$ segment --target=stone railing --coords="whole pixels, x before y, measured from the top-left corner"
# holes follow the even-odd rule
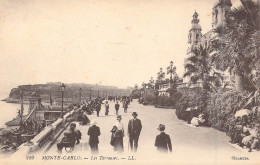
[[[73,115],[77,112],[82,109],[82,105],[80,108],[75,108],[72,110],[66,113],[63,118],[60,118],[58,119],[50,125],[45,128],[38,134],[32,139],[30,145],[27,144],[29,143],[25,143],[19,146],[18,149],[12,156],[13,157],[24,155],[26,155],[30,153],[38,152],[43,149],[49,146],[47,145],[49,144],[53,145],[52,144],[57,138],[72,121],[74,121]]]

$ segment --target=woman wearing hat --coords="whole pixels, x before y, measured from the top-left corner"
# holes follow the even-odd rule
[[[96,127],[97,123],[95,119],[93,119],[90,124],[93,126],[89,127],[88,132],[89,137],[90,135],[89,140],[89,144],[91,149],[91,153],[93,154],[97,154],[98,152],[98,145],[99,141],[98,136],[100,136],[100,129],[97,125]]]
[[[113,138],[114,138],[114,141],[112,145],[114,146],[114,151],[119,152],[117,153],[122,153],[124,151],[123,144],[124,131],[124,127],[121,121],[122,119],[121,115],[117,116],[117,121],[114,125],[112,130],[111,130]]]

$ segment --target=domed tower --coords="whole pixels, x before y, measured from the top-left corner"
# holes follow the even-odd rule
[[[202,36],[201,31],[202,30],[200,25],[199,24],[198,14],[195,10],[194,16],[193,14],[193,18],[191,22],[192,25],[190,30],[189,32],[188,39],[188,43],[191,45],[197,45],[199,43]]]
[[[215,28],[225,23],[226,13],[230,11],[231,10],[231,6],[232,6],[231,0],[215,0],[215,2],[213,6],[212,19],[212,28]]]
[[[194,15],[192,16],[193,18],[191,22],[192,25],[189,31],[188,38],[188,42],[189,46],[188,44],[187,54],[187,58],[191,56],[192,54],[191,50],[194,48],[198,47],[201,41],[202,35],[201,30],[202,32],[201,26],[199,24],[198,13],[195,11]],[[186,83],[190,82],[190,77],[185,77],[183,80],[184,83]],[[190,62],[185,59],[185,64],[189,63]]]

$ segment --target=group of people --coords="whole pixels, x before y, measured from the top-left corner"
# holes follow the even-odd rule
[[[93,100],[86,101],[83,107],[82,106],[82,110],[86,112],[88,115],[93,113],[95,110],[96,112],[97,117],[99,117],[99,116],[101,109],[103,103],[101,103],[105,100],[105,115],[107,116],[109,114],[109,110],[110,106],[109,105],[108,100],[107,100],[101,98],[97,98]],[[123,97],[119,99],[116,96],[114,99],[115,103],[115,107],[116,115],[118,115],[118,112],[120,108],[119,101],[122,102],[122,108],[123,108],[125,113],[127,113],[127,110],[130,103],[133,99],[129,97]]]
[[[132,113],[133,119],[130,120],[128,124],[128,129],[127,134],[129,138],[129,140],[131,151],[132,151],[136,152],[138,147],[138,142],[139,138],[142,128],[141,120],[139,119],[137,119],[138,114],[135,112]],[[121,121],[122,120],[122,116],[120,115],[117,116],[117,121],[114,125],[111,131],[112,133],[111,137],[111,141],[110,143],[113,147],[116,152],[120,153],[124,151],[123,140],[123,138],[125,135],[124,127]]]
[[[185,117],[187,120],[187,124],[191,124],[193,126],[197,126],[195,127],[202,126],[207,126],[208,120],[208,115],[204,113],[202,113],[201,109],[198,108],[200,107],[193,107],[195,108],[190,108],[186,109]]]
[[[251,152],[254,149],[260,148],[260,125],[259,123],[249,124],[248,119],[247,121],[247,116],[246,116],[241,117],[243,118],[239,117],[236,119],[236,123],[233,129],[232,129],[230,137],[231,137],[231,141],[229,141],[233,144],[237,144],[242,147],[244,148],[248,148],[249,150],[247,151]]]
[[[134,111],[132,114],[133,119],[129,120],[127,130],[127,134],[129,138],[129,142],[130,148],[132,152],[137,152],[139,139],[142,129],[142,124],[141,120],[137,118],[138,114]],[[121,115],[117,115],[116,119],[117,119],[116,123],[112,126],[110,143],[113,147],[113,150],[118,153],[120,153],[124,152],[124,148],[123,141],[125,134],[124,126],[122,122],[122,117]],[[61,152],[63,148],[67,146],[69,142],[69,144],[74,144],[75,142],[80,143],[79,139],[81,139],[81,132],[78,130],[76,130],[76,123],[71,123],[69,131],[64,133],[64,137],[62,138],[61,142],[57,144],[58,151]],[[155,142],[155,146],[156,146],[158,151],[166,153],[169,152],[167,151],[172,152],[172,148],[170,136],[164,132],[165,130],[165,125],[161,124],[160,124],[158,128],[160,132],[160,134],[156,136]],[[89,144],[91,151],[92,154],[97,154],[98,152],[99,137],[101,134],[100,128],[97,126],[97,122],[94,118],[90,123],[90,126],[88,130],[89,140]]]
[[[191,125],[198,127],[199,126],[203,126],[206,121],[205,116],[202,112],[200,115],[199,113],[199,115],[192,118],[190,122]]]

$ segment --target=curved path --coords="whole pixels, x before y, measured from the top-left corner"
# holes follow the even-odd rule
[[[225,135],[226,134],[212,128],[198,127],[193,127],[187,126],[185,122],[178,119],[175,114],[175,110],[171,109],[162,109],[151,106],[145,106],[138,104],[136,100],[129,105],[128,113],[123,113],[123,109],[120,109],[120,113],[123,117],[122,121],[127,132],[127,125],[133,111],[139,113],[138,118],[141,119],[143,127],[140,137],[138,151],[135,155],[137,162],[149,164],[151,162],[160,163],[173,164],[170,162],[181,163],[187,162],[185,163],[214,164],[223,164],[223,162],[238,163],[236,160],[232,160],[232,156],[241,157],[247,157],[254,162],[256,153],[250,154],[241,151],[228,143],[229,137]],[[101,131],[99,150],[99,155],[108,156],[116,155],[110,145],[110,138],[111,134],[110,131],[116,120],[114,109],[114,102],[110,102],[110,109],[109,116],[104,116],[104,105],[102,105],[102,109],[100,113],[100,117],[98,118],[94,115],[89,116],[90,119],[96,118]],[[173,149],[173,153],[166,155],[159,155],[154,146],[154,142],[155,138],[158,133],[157,128],[159,124],[165,124],[166,128],[165,132],[169,134],[172,140]],[[75,146],[75,150],[70,154],[76,155],[80,154],[86,156],[90,159],[90,150],[88,144],[88,140],[87,131],[89,126],[78,126],[82,133],[82,139],[80,144]],[[118,159],[125,158],[134,154],[128,152],[128,138],[124,137],[124,147],[125,151],[123,155]],[[49,154],[57,155],[56,143],[46,154],[51,155]],[[258,152],[256,156],[260,156]],[[60,141],[61,137],[60,138],[56,141]]]

